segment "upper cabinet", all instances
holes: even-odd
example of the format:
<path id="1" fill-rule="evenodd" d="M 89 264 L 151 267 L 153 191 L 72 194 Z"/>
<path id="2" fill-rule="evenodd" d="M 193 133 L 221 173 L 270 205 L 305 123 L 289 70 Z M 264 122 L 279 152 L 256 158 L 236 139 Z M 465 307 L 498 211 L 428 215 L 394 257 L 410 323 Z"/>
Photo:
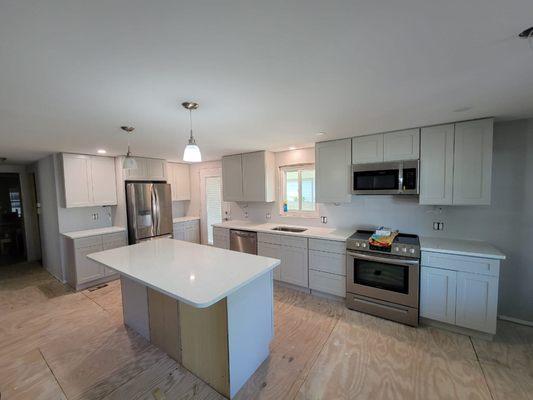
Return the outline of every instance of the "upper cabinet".
<path id="1" fill-rule="evenodd" d="M 255 152 L 222 157 L 223 201 L 271 202 L 275 201 L 275 162 L 273 153 L 264 151 Z"/>
<path id="2" fill-rule="evenodd" d="M 411 129 L 408 130 L 386 133 L 383 140 L 384 148 L 384 161 L 409 160 L 415 160 L 419 158 L 420 129 Z"/>
<path id="3" fill-rule="evenodd" d="M 493 119 L 483 119 L 433 127 L 422 128 L 421 139 L 420 196 L 420 204 L 449 205 L 490 205 L 491 195 Z"/>
<path id="4" fill-rule="evenodd" d="M 493 143 L 493 119 L 480 120 L 457 123 L 455 127 L 454 174 L 453 185 L 453 204 L 469 205 L 476 204 L 486 205 L 490 204 L 491 196 L 492 159 Z"/>
<path id="5" fill-rule="evenodd" d="M 137 168 L 124 170 L 124 180 L 137 180 L 160 181 L 167 181 L 166 170 L 166 161 L 161 159 L 157 159 L 140 157 L 134 157 L 137 163 Z"/>
<path id="6" fill-rule="evenodd" d="M 387 161 L 395 161 L 417 159 L 419 158 L 419 151 L 420 129 L 408 129 L 410 130 L 399 131 L 382 134 L 377 134 L 352 138 L 352 158 L 354 164 L 373 163 Z"/>
<path id="7" fill-rule="evenodd" d="M 117 200 L 114 159 L 109 157 L 104 157 L 73 154 L 61 154 L 61 159 L 63 179 L 63 204 L 66 208 L 96 206 L 113 205 L 117 205 Z"/>
<path id="8" fill-rule="evenodd" d="M 174 163 L 167 163 L 167 173 L 168 181 L 171 185 L 172 201 L 177 201 L 190 200 L 190 168 L 188 164 Z"/>
<path id="9" fill-rule="evenodd" d="M 367 163 L 382 162 L 384 155 L 383 151 L 384 149 L 384 134 L 355 137 L 352 140 L 352 161 L 354 164 Z"/>
<path id="10" fill-rule="evenodd" d="M 345 203 L 351 201 L 351 192 L 350 188 L 351 174 L 351 165 L 352 161 L 351 152 L 352 147 L 351 138 L 331 141 L 316 143 L 315 148 L 316 199 L 317 203 Z"/>
<path id="11" fill-rule="evenodd" d="M 431 204 L 448 205 L 453 203 L 453 174 L 454 130 L 454 124 L 422 128 L 421 133 L 420 182 L 420 196 L 419 200 L 421 204 Z"/>

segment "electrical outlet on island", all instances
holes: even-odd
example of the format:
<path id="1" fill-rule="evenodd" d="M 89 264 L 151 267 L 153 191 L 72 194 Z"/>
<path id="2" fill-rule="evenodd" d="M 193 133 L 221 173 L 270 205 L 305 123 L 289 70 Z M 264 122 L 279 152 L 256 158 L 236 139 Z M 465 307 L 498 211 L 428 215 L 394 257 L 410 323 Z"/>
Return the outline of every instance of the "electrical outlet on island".
<path id="1" fill-rule="evenodd" d="M 443 222 L 435 221 L 433 223 L 433 230 L 443 230 L 444 228 L 444 224 Z"/>

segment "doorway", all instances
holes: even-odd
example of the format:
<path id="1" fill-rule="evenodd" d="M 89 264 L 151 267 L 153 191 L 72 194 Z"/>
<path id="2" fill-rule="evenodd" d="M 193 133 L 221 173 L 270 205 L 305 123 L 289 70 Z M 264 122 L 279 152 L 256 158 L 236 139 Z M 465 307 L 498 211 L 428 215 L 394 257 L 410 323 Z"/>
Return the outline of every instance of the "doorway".
<path id="1" fill-rule="evenodd" d="M 20 178 L 18 173 L 0 173 L 0 266 L 18 263 L 26 260 L 26 249 L 24 219 L 24 212 L 22 204 L 22 199 Z"/>
<path id="2" fill-rule="evenodd" d="M 203 244 L 213 245 L 213 229 L 212 225 L 218 223 L 222 222 L 224 213 L 229 205 L 222 200 L 222 184 L 221 169 L 219 168 L 200 169 L 201 203 L 201 228 L 202 232 L 201 236 Z"/>

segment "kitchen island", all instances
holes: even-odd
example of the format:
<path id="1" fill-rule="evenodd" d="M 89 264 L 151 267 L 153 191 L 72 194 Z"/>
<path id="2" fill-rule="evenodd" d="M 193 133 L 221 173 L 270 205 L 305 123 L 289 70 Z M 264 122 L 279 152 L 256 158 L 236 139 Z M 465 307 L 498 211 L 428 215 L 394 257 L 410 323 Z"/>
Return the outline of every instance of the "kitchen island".
<path id="1" fill-rule="evenodd" d="M 280 264 L 279 260 L 231 251 L 170 239 L 160 239 L 91 254 L 87 257 L 120 273 L 123 304 L 124 323 L 161 349 L 224 396 L 232 398 L 261 364 L 269 356 L 269 345 L 273 335 L 273 285 L 272 270 Z"/>

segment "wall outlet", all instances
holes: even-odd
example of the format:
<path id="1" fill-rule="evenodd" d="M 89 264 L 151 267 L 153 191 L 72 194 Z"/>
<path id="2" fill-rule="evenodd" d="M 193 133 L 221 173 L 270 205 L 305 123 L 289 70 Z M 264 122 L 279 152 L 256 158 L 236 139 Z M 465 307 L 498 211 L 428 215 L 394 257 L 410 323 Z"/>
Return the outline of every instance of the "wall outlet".
<path id="1" fill-rule="evenodd" d="M 271 213 L 269 212 L 267 212 L 265 216 L 267 220 L 270 220 L 271 218 Z"/>
<path id="2" fill-rule="evenodd" d="M 247 219 L 248 217 L 248 212 L 246 211 L 244 211 L 244 218 Z"/>
<path id="3" fill-rule="evenodd" d="M 444 228 L 444 223 L 442 222 L 434 221 L 433 224 L 433 230 L 443 230 Z"/>
<path id="4" fill-rule="evenodd" d="M 95 221 L 99 219 L 99 213 L 92 213 L 92 219 Z"/>
<path id="5" fill-rule="evenodd" d="M 327 216 L 321 216 L 320 218 L 322 223 L 325 224 L 327 224 L 328 219 Z"/>

